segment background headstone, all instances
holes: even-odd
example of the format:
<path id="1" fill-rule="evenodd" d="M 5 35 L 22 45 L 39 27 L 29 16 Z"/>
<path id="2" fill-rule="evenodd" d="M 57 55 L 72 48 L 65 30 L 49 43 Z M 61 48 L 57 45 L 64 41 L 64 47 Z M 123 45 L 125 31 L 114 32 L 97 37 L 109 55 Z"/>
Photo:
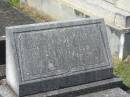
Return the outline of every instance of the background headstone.
<path id="1" fill-rule="evenodd" d="M 78 85 L 97 81 L 105 79 L 112 78 L 113 76 L 112 71 L 110 51 L 108 45 L 107 35 L 103 19 L 79 19 L 77 20 L 66 21 L 47 23 L 35 24 L 19 26 L 9 27 L 6 30 L 6 35 L 7 43 L 6 41 L 7 52 L 6 57 L 7 55 L 7 68 L 6 70 L 7 82 L 15 92 L 17 95 L 21 96 L 54 90 Z"/>

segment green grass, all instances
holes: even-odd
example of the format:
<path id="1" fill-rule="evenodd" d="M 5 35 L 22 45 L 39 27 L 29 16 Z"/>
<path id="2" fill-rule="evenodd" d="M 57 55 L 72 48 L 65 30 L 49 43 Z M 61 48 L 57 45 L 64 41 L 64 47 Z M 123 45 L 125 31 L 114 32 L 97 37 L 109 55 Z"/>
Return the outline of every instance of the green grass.
<path id="1" fill-rule="evenodd" d="M 124 62 L 120 62 L 114 66 L 114 74 L 121 78 L 124 84 L 130 88 L 130 64 Z"/>
<path id="2" fill-rule="evenodd" d="M 19 6 L 20 2 L 20 0 L 9 0 L 10 4 L 14 6 Z"/>

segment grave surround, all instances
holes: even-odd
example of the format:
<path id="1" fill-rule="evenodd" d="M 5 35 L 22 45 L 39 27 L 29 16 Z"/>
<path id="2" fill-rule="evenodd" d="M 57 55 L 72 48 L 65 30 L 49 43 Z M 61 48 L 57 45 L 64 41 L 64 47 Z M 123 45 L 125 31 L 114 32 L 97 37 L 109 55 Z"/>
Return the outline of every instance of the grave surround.
<path id="1" fill-rule="evenodd" d="M 112 69 L 111 57 L 110 52 L 108 45 L 107 35 L 103 19 L 96 19 L 94 18 L 90 19 L 86 19 L 82 18 L 84 19 L 79 19 L 66 21 L 62 21 L 46 23 L 34 24 L 18 26 L 8 27 L 6 29 L 6 35 L 7 43 L 6 41 L 7 52 L 6 54 L 7 58 L 6 63 L 7 65 L 6 70 L 7 82 L 13 90 L 19 96 L 23 96 L 37 93 L 41 92 L 45 92 L 69 87 L 88 83 L 113 78 Z"/>

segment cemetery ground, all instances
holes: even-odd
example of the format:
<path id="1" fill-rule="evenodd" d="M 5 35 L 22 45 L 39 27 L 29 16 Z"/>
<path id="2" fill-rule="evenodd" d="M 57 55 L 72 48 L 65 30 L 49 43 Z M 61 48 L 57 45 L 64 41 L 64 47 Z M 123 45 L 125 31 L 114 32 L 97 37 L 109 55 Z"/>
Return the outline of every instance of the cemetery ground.
<path id="1" fill-rule="evenodd" d="M 5 34 L 5 27 L 8 26 L 13 26 L 17 25 L 30 24 L 35 22 L 35 20 L 34 20 L 27 15 L 22 12 L 21 12 L 16 8 L 11 6 L 9 3 L 2 0 L 0 0 L 0 36 L 4 36 Z"/>
<path id="2" fill-rule="evenodd" d="M 17 7 L 14 6 L 9 3 L 2 0 L 0 0 L 0 36 L 6 35 L 5 34 L 5 27 L 8 26 L 21 25 L 25 24 L 29 24 L 37 22 L 43 22 L 52 21 L 52 18 L 45 14 L 43 15 L 38 14 L 38 12 L 37 12 L 33 9 L 23 5 L 20 6 L 22 7 L 17 6 Z"/>
<path id="3" fill-rule="evenodd" d="M 44 13 L 40 14 L 41 13 L 35 10 L 35 9 L 23 4 L 20 4 L 20 0 L 9 0 L 10 4 L 15 7 L 19 10 L 28 15 L 32 18 L 37 22 L 48 22 L 54 20 L 53 18 L 48 15 Z"/>
<path id="4" fill-rule="evenodd" d="M 117 65 L 114 65 L 114 74 L 122 79 L 124 84 L 129 87 L 130 87 L 130 62 L 119 61 L 119 60 L 116 62 L 113 63 Z M 29 16 L 33 18 L 38 22 L 47 22 L 55 20 L 54 19 L 48 15 L 46 14 L 38 14 L 40 13 L 36 11 L 36 10 L 25 5 L 18 6 L 16 5 L 18 9 L 29 15 Z M 127 60 L 130 61 L 130 59 Z"/>
<path id="5" fill-rule="evenodd" d="M 40 12 L 38 12 L 34 9 L 30 7 L 25 5 L 21 5 L 20 7 L 17 7 L 18 9 L 27 14 L 31 17 L 35 19 L 37 23 L 38 22 L 47 22 L 55 20 L 54 19 L 48 15 L 46 14 L 40 14 Z"/>
<path id="6" fill-rule="evenodd" d="M 32 20 L 35 20 L 37 22 L 46 22 L 54 20 L 52 19 L 54 18 L 47 16 L 49 15 L 44 14 L 46 15 L 37 14 L 39 13 L 36 11 L 32 11 L 33 9 L 28 7 L 24 5 L 20 6 L 22 7 L 17 7 L 20 8 L 15 10 L 15 11 L 20 10 L 25 13 L 29 15 L 31 17 L 30 21 L 27 15 L 27 18 L 23 18 L 26 20 L 23 21 L 20 17 L 20 21 L 23 22 L 20 24 L 26 24 L 27 20 L 29 24 L 30 23 L 31 23 L 35 22 Z M 123 62 L 118 61 L 118 63 L 117 61 L 115 66 L 114 64 L 114 74 L 120 77 L 123 81 L 126 86 L 130 87 L 130 63 L 126 62 L 121 61 Z M 2 22 L 1 22 L 3 19 L 5 23 L 5 19 L 8 25 L 9 22 L 11 21 L 9 20 L 7 19 L 13 19 L 15 20 L 11 20 L 13 22 L 11 22 L 12 24 L 10 25 L 13 25 L 15 21 L 16 20 L 18 19 L 16 15 L 15 18 L 14 17 L 14 16 L 6 17 L 4 16 L 7 15 L 9 16 L 10 5 L 6 4 L 5 3 L 0 1 L 0 14 L 1 12 L 0 16 L 0 23 L 4 23 Z M 20 13 L 18 16 L 19 17 L 23 16 L 24 15 Z M 1 30 L 4 31 L 4 28 L 2 27 L 0 27 Z M 14 8 L 13 10 L 10 11 L 13 12 L 15 16 Z M 2 33 L 2 35 L 4 35 L 3 33 L 4 32 L 0 32 L 0 36 L 1 34 Z M 5 18 L 2 18 L 3 17 Z"/>

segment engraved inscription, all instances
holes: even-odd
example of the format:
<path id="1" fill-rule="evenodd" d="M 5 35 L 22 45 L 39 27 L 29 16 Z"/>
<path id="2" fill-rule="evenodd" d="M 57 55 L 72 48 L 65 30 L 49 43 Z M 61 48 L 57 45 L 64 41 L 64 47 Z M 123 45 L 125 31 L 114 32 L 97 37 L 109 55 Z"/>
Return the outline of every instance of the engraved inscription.
<path id="1" fill-rule="evenodd" d="M 29 80 L 31 79 L 43 77 L 43 78 L 48 77 L 66 74 L 72 74 L 70 73 L 86 70 L 92 68 L 101 67 L 101 64 L 105 64 L 107 61 L 105 54 L 105 49 L 104 47 L 102 38 L 101 33 L 97 24 L 93 24 L 93 25 L 82 26 L 63 28 L 56 29 L 41 31 L 36 31 L 29 33 L 29 32 L 17 34 L 18 38 L 17 39 L 18 49 L 20 53 L 19 55 L 20 59 L 19 59 L 21 71 L 23 71 L 22 76 L 23 74 L 23 80 Z"/>

